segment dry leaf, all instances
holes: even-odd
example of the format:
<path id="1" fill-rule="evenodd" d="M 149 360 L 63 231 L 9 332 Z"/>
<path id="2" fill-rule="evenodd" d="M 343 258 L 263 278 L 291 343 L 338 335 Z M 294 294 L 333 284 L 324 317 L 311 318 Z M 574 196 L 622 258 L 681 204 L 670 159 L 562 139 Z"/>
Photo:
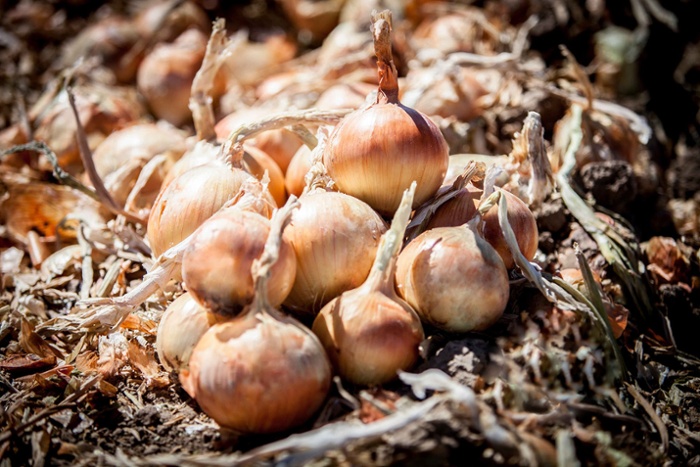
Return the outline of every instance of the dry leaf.
<path id="1" fill-rule="evenodd" d="M 128 348 L 128 356 L 131 364 L 141 372 L 150 383 L 158 386 L 162 386 L 168 383 L 169 380 L 166 373 L 161 372 L 153 351 L 150 351 L 140 345 L 137 340 L 129 341 Z"/>
<path id="2" fill-rule="evenodd" d="M 620 337 L 624 331 L 626 329 L 629 315 L 629 310 L 622 305 L 605 301 L 604 303 L 613 334 L 616 339 Z"/>
<path id="3" fill-rule="evenodd" d="M 655 280 L 660 284 L 669 283 L 688 282 L 689 262 L 673 238 L 656 236 L 650 239 L 646 249 L 649 262 L 650 263 L 648 268 Z"/>
<path id="4" fill-rule="evenodd" d="M 128 343 L 125 337 L 119 332 L 114 332 L 106 336 L 100 336 L 98 347 L 99 358 L 97 362 L 98 367 L 98 371 L 102 376 L 107 377 L 115 375 L 128 361 Z"/>
<path id="5" fill-rule="evenodd" d="M 155 335 L 157 327 L 157 323 L 149 319 L 143 318 L 131 313 L 125 319 L 120 325 L 121 328 L 126 329 L 136 330 L 147 333 L 151 335 Z"/>
<path id="6" fill-rule="evenodd" d="M 98 371 L 98 361 L 99 357 L 93 350 L 88 350 L 81 353 L 76 357 L 75 362 L 75 367 L 81 372 L 87 374 L 92 373 Z"/>
<path id="7" fill-rule="evenodd" d="M 19 339 L 19 344 L 26 352 L 35 354 L 42 358 L 46 358 L 50 356 L 54 357 L 54 362 L 56 357 L 63 358 L 61 354 L 42 339 L 39 335 L 34 332 L 34 326 L 22 316 L 21 321 L 21 331 Z"/>
<path id="8" fill-rule="evenodd" d="M 52 366 L 56 364 L 56 358 L 53 354 L 43 357 L 37 355 L 33 353 L 29 353 L 24 355 L 13 355 L 0 362 L 0 369 L 13 373 L 32 373 Z"/>

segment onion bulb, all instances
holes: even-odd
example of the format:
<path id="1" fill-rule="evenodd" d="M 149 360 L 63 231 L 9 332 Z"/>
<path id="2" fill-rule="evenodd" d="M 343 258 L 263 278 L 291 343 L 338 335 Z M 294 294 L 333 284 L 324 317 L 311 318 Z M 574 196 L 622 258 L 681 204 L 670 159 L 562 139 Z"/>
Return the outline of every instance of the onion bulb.
<path id="1" fill-rule="evenodd" d="M 424 232 L 409 243 L 400 254 L 397 263 L 396 279 L 398 292 L 416 311 L 423 320 L 439 328 L 453 332 L 481 331 L 494 324 L 504 312 L 509 296 L 509 283 L 507 271 L 498 253 L 476 231 L 475 224 L 478 218 L 463 226 L 435 228 Z"/>
<path id="2" fill-rule="evenodd" d="M 96 171 L 107 187 L 112 188 L 110 176 L 120 177 L 119 184 L 128 190 L 109 190 L 113 198 L 121 207 L 125 204 L 128 193 L 134 186 L 137 180 L 136 176 L 124 178 L 123 168 L 133 164 L 139 172 L 147 162 L 160 155 L 165 157 L 164 164 L 164 172 L 169 170 L 185 152 L 187 148 L 184 133 L 169 125 L 145 123 L 132 126 L 113 132 L 94 150 L 93 157 Z M 160 189 L 164 177 L 152 176 L 147 185 L 141 191 L 141 203 L 150 207 Z"/>
<path id="3" fill-rule="evenodd" d="M 524 257 L 529 261 L 533 259 L 537 251 L 539 236 L 536 220 L 534 215 L 525 202 L 510 192 L 499 189 L 502 195 L 506 196 L 508 211 L 508 220 L 514 232 L 520 250 Z M 513 257 L 503 235 L 498 218 L 498 207 L 494 205 L 483 217 L 483 231 L 484 237 L 499 254 L 508 269 L 513 268 L 515 264 Z"/>
<path id="4" fill-rule="evenodd" d="M 207 43 L 207 38 L 205 34 L 195 29 L 191 29 L 181 34 L 175 42 L 157 45 L 150 54 L 146 56 L 139 67 L 137 75 L 137 88 L 144 97 L 153 113 L 157 117 L 178 126 L 190 121 L 192 117 L 191 112 L 188 107 L 193 80 L 203 60 Z"/>
<path id="5" fill-rule="evenodd" d="M 297 273 L 293 289 L 283 304 L 299 314 L 315 314 L 329 301 L 345 291 L 359 286 L 365 281 L 371 268 L 381 236 L 386 230 L 386 225 L 380 216 L 365 203 L 345 194 L 318 188 L 304 194 L 299 200 L 301 207 L 293 214 L 292 223 L 285 232 L 285 238 L 293 247 L 297 260 Z"/>
<path id="6" fill-rule="evenodd" d="M 204 222 L 196 231 L 183 255 L 182 274 L 187 289 L 198 302 L 215 313 L 226 316 L 233 316 L 239 314 L 245 306 L 251 304 L 254 294 L 253 280 L 251 269 L 253 261 L 261 256 L 270 230 L 270 220 L 254 212 L 241 210 L 234 205 L 215 214 Z M 271 305 L 277 307 L 285 300 L 293 285 L 296 272 L 296 260 L 293 249 L 283 240 L 280 249 L 280 257 L 271 269 L 268 299 Z"/>
<path id="7" fill-rule="evenodd" d="M 419 346 L 425 335 L 419 318 L 413 309 L 396 294 L 394 277 L 397 257 L 411 210 L 415 182 L 406 193 L 389 230 L 383 236 L 369 277 L 360 287 L 347 291 L 324 306 L 314 321 L 312 329 L 325 348 L 338 374 L 345 380 L 356 384 L 377 385 L 394 379 L 399 370 L 408 370 L 416 361 L 419 354 Z"/>
<path id="8" fill-rule="evenodd" d="M 307 421 L 319 408 L 324 401 L 331 383 L 331 367 L 324 350 L 316 336 L 294 319 L 283 315 L 269 304 L 267 280 L 279 253 L 282 230 L 289 220 L 290 209 L 296 206 L 293 198 L 285 207 L 279 210 L 274 218 L 264 255 L 254 265 L 255 298 L 243 316 L 211 327 L 202 337 L 192 353 L 188 369 L 181 371 L 180 378 L 184 388 L 207 414 L 223 427 L 244 433 L 269 433 L 287 430 Z"/>
<path id="9" fill-rule="evenodd" d="M 94 150 L 109 134 L 130 125 L 144 115 L 144 110 L 138 99 L 137 93 L 130 88 L 94 83 L 73 87 L 76 107 L 81 123 L 85 131 L 90 149 Z M 63 89 L 43 111 L 36 121 L 35 139 L 46 143 L 57 156 L 59 165 L 65 170 L 74 173 L 83 170 L 77 142 L 77 125 L 69 103 L 67 90 Z"/>
<path id="10" fill-rule="evenodd" d="M 191 353 L 202 335 L 214 324 L 221 320 L 196 302 L 189 293 L 185 293 L 172 302 L 167 308 L 160 319 L 156 339 L 156 350 L 162 365 L 169 371 L 178 371 L 187 367 Z"/>
<path id="11" fill-rule="evenodd" d="M 192 233 L 206 220 L 237 194 L 244 182 L 253 176 L 241 169 L 233 168 L 221 161 L 216 161 L 189 170 L 174 179 L 157 197 L 150 214 L 147 229 L 147 235 L 154 257 L 158 257 L 165 251 L 179 243 Z"/>
<path id="12" fill-rule="evenodd" d="M 402 105 L 399 101 L 399 87 L 391 50 L 390 26 L 391 16 L 388 10 L 375 17 L 372 25 L 379 78 L 379 87 L 375 103 L 348 115 L 336 127 L 331 136 L 324 155 L 324 163 L 340 191 L 360 199 L 382 214 L 389 216 L 395 213 L 404 191 L 414 180 L 418 183 L 413 207 L 417 207 L 433 196 L 442 184 L 448 165 L 448 146 L 438 127 L 422 113 Z"/>
<path id="13" fill-rule="evenodd" d="M 245 145 L 245 151 L 243 155 L 243 162 L 248 172 L 261 181 L 267 172 L 269 179 L 268 189 L 275 200 L 278 206 L 283 206 L 286 200 L 285 178 L 283 172 L 275 161 L 264 151 L 254 146 L 249 145 Z"/>
<path id="14" fill-rule="evenodd" d="M 285 175 L 285 187 L 288 194 L 297 196 L 297 197 L 301 196 L 306 185 L 305 180 L 306 175 L 313 165 L 312 152 L 307 145 L 302 145 L 295 154 L 290 162 Z"/>

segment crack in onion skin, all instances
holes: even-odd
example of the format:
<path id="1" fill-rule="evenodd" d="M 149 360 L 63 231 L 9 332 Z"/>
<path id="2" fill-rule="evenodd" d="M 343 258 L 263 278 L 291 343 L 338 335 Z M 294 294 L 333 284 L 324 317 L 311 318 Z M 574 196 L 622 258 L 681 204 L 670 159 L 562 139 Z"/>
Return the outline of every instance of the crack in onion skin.
<path id="1" fill-rule="evenodd" d="M 507 271 L 498 253 L 482 238 L 467 226 L 437 228 L 424 232 L 408 244 L 400 254 L 397 263 L 396 281 L 398 294 L 411 305 L 423 320 L 439 328 L 453 332 L 483 331 L 498 321 L 506 308 L 509 296 L 509 283 Z"/>

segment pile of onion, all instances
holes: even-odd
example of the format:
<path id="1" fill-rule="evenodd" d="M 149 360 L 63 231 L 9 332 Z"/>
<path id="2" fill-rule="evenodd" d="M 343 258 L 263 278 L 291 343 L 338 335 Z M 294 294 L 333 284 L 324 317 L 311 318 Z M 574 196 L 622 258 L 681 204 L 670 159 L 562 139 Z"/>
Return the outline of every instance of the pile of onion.
<path id="1" fill-rule="evenodd" d="M 287 430 L 307 421 L 321 406 L 329 389 L 331 380 L 331 367 L 323 348 L 314 334 L 294 319 L 284 315 L 270 304 L 268 281 L 282 244 L 282 231 L 289 221 L 292 209 L 296 208 L 296 198 L 291 198 L 287 205 L 274 215 L 263 257 L 252 266 L 256 293 L 253 302 L 242 315 L 230 321 L 212 326 L 202 337 L 192 352 L 188 369 L 181 371 L 180 378 L 184 388 L 197 402 L 204 411 L 222 426 L 243 433 L 269 433 Z"/>
<path id="2" fill-rule="evenodd" d="M 324 306 L 314 321 L 312 329 L 324 346 L 338 374 L 345 380 L 356 384 L 371 385 L 381 384 L 396 378 L 398 370 L 406 370 L 413 366 L 419 356 L 419 345 L 425 336 L 417 313 L 396 294 L 394 277 L 398 252 L 401 246 L 411 210 L 412 199 L 416 186 L 414 182 L 404 196 L 390 228 L 382 237 L 369 277 L 361 286 L 345 292 Z"/>

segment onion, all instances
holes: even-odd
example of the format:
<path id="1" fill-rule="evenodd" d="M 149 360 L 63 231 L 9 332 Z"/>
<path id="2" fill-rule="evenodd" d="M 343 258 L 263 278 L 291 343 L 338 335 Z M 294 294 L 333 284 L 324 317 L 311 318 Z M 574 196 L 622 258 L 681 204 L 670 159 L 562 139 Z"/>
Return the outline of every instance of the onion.
<path id="1" fill-rule="evenodd" d="M 208 218 L 237 194 L 245 180 L 253 177 L 242 169 L 233 168 L 221 161 L 214 162 L 190 169 L 176 178 L 160 193 L 153 206 L 148 220 L 147 235 L 154 257 L 159 257 L 163 252 L 179 243 L 192 233 Z"/>
<path id="2" fill-rule="evenodd" d="M 131 82 L 136 74 L 138 66 L 144 54 L 129 53 L 139 40 L 139 32 L 133 21 L 124 17 L 110 16 L 84 28 L 77 36 L 66 42 L 61 51 L 59 60 L 61 69 L 73 67 L 79 60 L 91 57 L 97 57 L 103 65 L 112 71 L 119 82 L 124 83 Z"/>
<path id="3" fill-rule="evenodd" d="M 377 89 L 375 85 L 369 83 L 360 82 L 356 83 L 339 83 L 329 87 L 319 97 L 314 106 L 320 109 L 335 109 L 348 108 L 357 109 L 364 105 L 368 95 Z"/>
<path id="4" fill-rule="evenodd" d="M 285 175 L 285 186 L 288 194 L 297 196 L 301 196 L 306 185 L 305 180 L 306 175 L 313 165 L 312 152 L 307 145 L 302 145 L 295 154 L 290 162 Z"/>
<path id="5" fill-rule="evenodd" d="M 156 336 L 156 349 L 162 365 L 169 371 L 178 371 L 187 367 L 191 353 L 202 335 L 214 324 L 219 320 L 216 316 L 210 313 L 196 302 L 189 293 L 185 293 L 171 303 L 161 317 Z"/>
<path id="6" fill-rule="evenodd" d="M 249 145 L 245 145 L 245 151 L 243 155 L 243 162 L 248 171 L 259 180 L 263 179 L 265 173 L 267 172 L 269 179 L 268 189 L 274 198 L 278 206 L 283 206 L 286 200 L 285 179 L 283 172 L 274 160 L 264 151 L 254 146 Z"/>
<path id="7" fill-rule="evenodd" d="M 463 225 L 473 218 L 477 211 L 478 201 L 483 193 L 472 185 L 467 185 L 458 191 L 454 197 L 440 206 L 433 215 L 427 225 L 427 229 L 442 227 L 451 227 Z"/>
<path id="8" fill-rule="evenodd" d="M 297 260 L 297 273 L 293 289 L 283 304 L 299 314 L 315 314 L 329 301 L 344 292 L 362 284 L 368 276 L 381 236 L 386 230 L 386 225 L 379 215 L 365 203 L 353 197 L 340 193 L 316 189 L 305 194 L 299 199 L 301 206 L 293 215 L 292 223 L 285 232 L 285 238 L 293 247 Z"/>
<path id="9" fill-rule="evenodd" d="M 195 300 L 215 313 L 226 316 L 238 315 L 245 306 L 251 304 L 254 294 L 253 280 L 251 269 L 253 261 L 261 256 L 270 230 L 270 220 L 257 213 L 243 210 L 235 206 L 221 210 L 205 221 L 194 234 L 183 256 L 182 275 L 187 289 Z M 278 307 L 288 295 L 293 285 L 296 272 L 296 260 L 293 249 L 283 240 L 280 249 L 280 257 L 271 269 L 268 299 L 272 306 Z"/>
<path id="10" fill-rule="evenodd" d="M 178 126 L 190 121 L 192 117 L 191 112 L 188 106 L 193 80 L 203 60 L 207 43 L 207 38 L 205 34 L 195 29 L 190 29 L 182 34 L 175 42 L 157 45 L 140 65 L 137 75 L 137 86 L 139 91 L 144 97 L 155 116 Z"/>
<path id="11" fill-rule="evenodd" d="M 317 43 L 324 39 L 333 29 L 338 24 L 338 20 L 344 0 L 278 0 L 283 10 L 293 25 L 300 31 L 310 36 L 306 38 L 307 42 Z"/>
<path id="12" fill-rule="evenodd" d="M 96 148 L 93 154 L 93 159 L 97 173 L 104 180 L 106 185 L 110 185 L 107 178 L 129 164 L 134 164 L 138 170 L 157 155 L 165 156 L 164 169 L 168 170 L 185 152 L 187 148 L 184 133 L 168 125 L 147 123 L 132 126 L 113 132 Z M 163 179 L 159 178 L 143 189 L 141 193 L 152 193 L 151 203 L 157 195 Z M 114 200 L 122 207 L 125 203 L 128 193 L 118 193 L 110 191 Z M 120 184 L 126 184 L 126 188 L 130 190 L 136 182 L 136 177 L 132 177 L 128 180 L 122 180 Z"/>
<path id="13" fill-rule="evenodd" d="M 73 88 L 76 107 L 82 125 L 86 133 L 90 149 L 94 150 L 110 133 L 129 126 L 143 116 L 144 110 L 135 92 L 128 88 L 94 83 L 89 85 L 81 85 Z M 65 170 L 75 173 L 83 169 L 77 143 L 77 128 L 74 116 L 69 104 L 67 91 L 62 90 L 39 116 L 36 122 L 37 128 L 34 135 L 37 140 L 45 142 L 56 154 L 60 166 Z"/>
<path id="14" fill-rule="evenodd" d="M 409 73 L 406 79 L 407 84 L 402 99 L 417 110 L 431 116 L 435 115 L 445 118 L 455 118 L 461 121 L 470 121 L 484 113 L 479 99 L 487 93 L 472 71 L 458 67 L 447 70 L 436 70 L 429 68 L 413 70 Z"/>
<path id="15" fill-rule="evenodd" d="M 398 257 L 396 279 L 398 292 L 416 311 L 423 320 L 439 328 L 453 332 L 481 331 L 494 324 L 504 312 L 509 296 L 509 284 L 507 271 L 499 255 L 475 230 L 476 219 L 464 226 L 434 228 L 423 233 L 410 242 Z"/>
<path id="16" fill-rule="evenodd" d="M 340 191 L 363 200 L 383 215 L 392 215 L 398 207 L 404 190 L 415 180 L 418 184 L 414 200 L 414 208 L 434 195 L 442 183 L 448 166 L 448 146 L 437 126 L 424 115 L 417 111 L 404 106 L 399 102 L 397 72 L 392 60 L 390 30 L 391 12 L 385 11 L 374 19 L 373 32 L 378 63 L 379 86 L 376 103 L 349 115 L 338 124 L 331 136 L 324 157 L 324 163 Z"/>
<path id="17" fill-rule="evenodd" d="M 268 303 L 267 296 L 267 282 L 272 266 L 277 259 L 281 242 L 281 231 L 289 220 L 290 209 L 296 206 L 293 199 L 286 207 L 279 210 L 273 221 L 264 255 L 254 266 L 255 288 L 256 292 L 253 304 L 247 308 L 244 315 L 231 321 L 213 326 L 202 337 L 192 353 L 189 366 L 179 374 L 184 388 L 197 402 L 202 409 L 218 423 L 226 428 L 245 433 L 268 433 L 288 430 L 308 420 L 322 404 L 330 387 L 331 377 L 330 364 L 323 348 L 314 334 L 292 318 L 284 316 Z"/>
<path id="18" fill-rule="evenodd" d="M 188 29 L 194 28 L 204 32 L 208 32 L 211 24 L 206 12 L 198 5 L 191 1 L 178 2 L 176 7 L 172 1 L 157 1 L 150 4 L 136 15 L 133 23 L 142 37 L 155 37 L 157 41 L 171 42 Z"/>
<path id="19" fill-rule="evenodd" d="M 411 210 L 412 199 L 416 183 L 406 193 L 392 223 L 390 230 L 384 234 L 368 279 L 360 287 L 347 291 L 324 306 L 314 321 L 312 330 L 319 337 L 339 375 L 345 380 L 356 384 L 369 385 L 381 384 L 396 378 L 398 370 L 408 370 L 416 361 L 419 354 L 419 345 L 425 336 L 419 317 L 411 307 L 396 295 L 394 277 L 397 257 Z"/>
<path id="20" fill-rule="evenodd" d="M 502 194 L 506 196 L 508 211 L 508 220 L 515 234 L 520 251 L 528 261 L 532 260 L 537 252 L 539 236 L 536 220 L 533 213 L 521 199 L 509 192 L 499 189 Z M 483 217 L 483 231 L 484 237 L 495 249 L 501 257 L 507 269 L 514 267 L 515 263 L 502 232 L 498 218 L 498 207 L 494 205 Z"/>

